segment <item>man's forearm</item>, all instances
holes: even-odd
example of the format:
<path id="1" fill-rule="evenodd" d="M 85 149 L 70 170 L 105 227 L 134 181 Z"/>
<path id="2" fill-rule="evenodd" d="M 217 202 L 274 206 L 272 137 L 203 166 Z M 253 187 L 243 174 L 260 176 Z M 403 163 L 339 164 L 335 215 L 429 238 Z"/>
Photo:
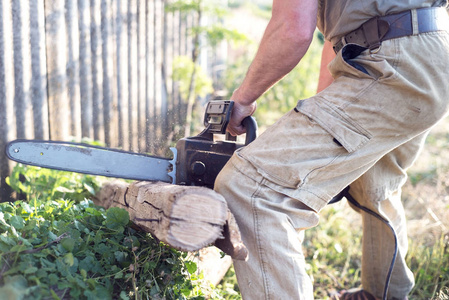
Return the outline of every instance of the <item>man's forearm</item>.
<path id="1" fill-rule="evenodd" d="M 256 109 L 256 100 L 273 85 L 293 69 L 303 57 L 311 43 L 316 25 L 317 0 L 273 0 L 272 17 L 266 29 L 257 53 L 242 83 L 239 88 L 235 90 L 231 98 L 235 102 L 231 118 L 227 130 L 233 135 L 238 135 L 244 133 L 245 129 L 241 123 L 244 118 L 253 114 Z"/>
<path id="2" fill-rule="evenodd" d="M 270 88 L 274 84 L 282 78 L 294 68 L 302 58 L 306 52 L 311 42 L 316 25 L 316 0 L 307 1 L 295 0 L 275 0 L 273 3 L 273 10 L 272 17 L 267 27 L 256 55 L 241 86 L 234 93 L 233 98 L 242 104 L 247 105 L 253 102 Z"/>

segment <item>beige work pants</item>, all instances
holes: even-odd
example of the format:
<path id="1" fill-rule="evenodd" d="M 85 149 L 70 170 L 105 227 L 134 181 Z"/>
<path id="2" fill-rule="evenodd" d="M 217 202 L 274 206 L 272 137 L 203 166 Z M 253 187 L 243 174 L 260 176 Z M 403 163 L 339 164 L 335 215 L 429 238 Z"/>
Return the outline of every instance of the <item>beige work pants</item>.
<path id="1" fill-rule="evenodd" d="M 249 145 L 236 153 L 218 176 L 215 189 L 224 196 L 239 225 L 243 239 L 250 252 L 249 261 L 234 263 L 240 289 L 244 299 L 313 299 L 312 284 L 306 272 L 302 248 L 303 231 L 318 224 L 320 210 L 340 191 L 350 184 L 352 196 L 361 204 L 377 212 L 389 220 L 396 231 L 399 242 L 399 252 L 389 290 L 389 298 L 403 299 L 413 287 L 414 279 L 404 260 L 407 250 L 407 234 L 403 207 L 400 199 L 401 187 L 406 182 L 406 171 L 415 160 L 431 127 L 447 115 L 449 107 L 449 37 L 447 32 L 434 32 L 385 41 L 377 53 L 361 52 L 357 45 L 346 45 L 328 67 L 336 80 L 329 87 L 312 98 L 299 101 L 295 110 L 290 111 Z M 362 281 L 363 287 L 377 297 L 381 297 L 393 250 L 393 236 L 389 228 L 363 212 L 363 252 Z"/>

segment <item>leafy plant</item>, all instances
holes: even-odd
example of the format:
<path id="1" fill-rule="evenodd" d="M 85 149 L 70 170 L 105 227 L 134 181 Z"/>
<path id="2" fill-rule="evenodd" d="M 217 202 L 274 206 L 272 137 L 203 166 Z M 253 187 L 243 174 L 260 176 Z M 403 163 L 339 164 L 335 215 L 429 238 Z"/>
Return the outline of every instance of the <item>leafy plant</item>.
<path id="1" fill-rule="evenodd" d="M 21 164 L 17 164 L 12 173 L 5 181 L 17 192 L 26 195 L 26 200 L 38 199 L 43 200 L 47 200 L 59 198 L 66 198 L 78 201 L 94 196 L 99 187 L 101 181 L 100 177 L 88 176 L 82 175 L 77 173 L 58 171 L 47 169 L 26 166 Z"/>
<path id="2" fill-rule="evenodd" d="M 204 97 L 205 96 L 213 91 L 212 80 L 207 75 L 201 67 L 195 64 L 189 57 L 183 56 L 179 56 L 174 59 L 173 68 L 173 79 L 179 82 L 179 88 L 182 98 L 187 99 L 189 95 L 190 82 L 185 78 L 189 78 L 192 73 L 194 68 L 196 68 L 196 80 L 195 85 L 193 88 L 194 94 L 200 97 Z"/>
<path id="3" fill-rule="evenodd" d="M 92 196 L 92 192 L 98 188 L 95 177 L 17 165 L 14 169 L 9 181 L 16 191 L 26 192 L 27 200 L 0 204 L 0 296 L 8 295 L 6 299 L 204 299 L 206 292 L 203 288 L 204 283 L 195 263 L 188 260 L 188 253 L 180 252 L 156 240 L 146 233 L 134 229 L 125 210 L 118 208 L 104 209 L 95 205 L 91 200 L 81 198 L 85 196 Z M 218 292 L 215 299 L 221 299 Z"/>

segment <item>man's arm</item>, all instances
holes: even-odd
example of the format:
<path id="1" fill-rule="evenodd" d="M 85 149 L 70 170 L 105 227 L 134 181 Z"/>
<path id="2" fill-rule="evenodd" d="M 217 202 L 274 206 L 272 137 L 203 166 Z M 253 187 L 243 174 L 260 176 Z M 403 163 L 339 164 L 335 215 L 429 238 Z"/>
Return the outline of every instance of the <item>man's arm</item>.
<path id="1" fill-rule="evenodd" d="M 320 71 L 319 79 L 318 84 L 317 93 L 322 91 L 323 90 L 333 82 L 333 78 L 330 73 L 327 67 L 330 62 L 334 59 L 336 55 L 333 49 L 331 42 L 327 41 L 325 41 L 322 52 Z"/>
<path id="2" fill-rule="evenodd" d="M 245 129 L 241 126 L 241 122 L 245 117 L 253 114 L 256 108 L 255 101 L 273 85 L 291 71 L 303 57 L 310 45 L 316 25 L 317 7 L 317 0 L 273 0 L 272 16 L 268 24 L 260 44 L 256 55 L 247 73 L 245 78 L 239 88 L 235 90 L 231 98 L 235 103 L 231 120 L 228 126 L 228 130 L 231 134 L 236 135 L 244 133 Z"/>

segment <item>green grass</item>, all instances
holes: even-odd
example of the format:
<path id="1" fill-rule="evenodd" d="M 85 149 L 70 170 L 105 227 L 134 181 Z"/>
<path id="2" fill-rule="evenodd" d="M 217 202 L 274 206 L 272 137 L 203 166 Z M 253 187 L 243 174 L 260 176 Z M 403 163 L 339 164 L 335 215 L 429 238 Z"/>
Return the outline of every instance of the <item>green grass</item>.
<path id="1" fill-rule="evenodd" d="M 414 270 L 416 285 L 412 292 L 413 299 L 449 299 L 449 235 L 443 236 L 432 244 L 428 245 L 412 242 L 411 245 L 407 261 L 412 270 Z"/>

